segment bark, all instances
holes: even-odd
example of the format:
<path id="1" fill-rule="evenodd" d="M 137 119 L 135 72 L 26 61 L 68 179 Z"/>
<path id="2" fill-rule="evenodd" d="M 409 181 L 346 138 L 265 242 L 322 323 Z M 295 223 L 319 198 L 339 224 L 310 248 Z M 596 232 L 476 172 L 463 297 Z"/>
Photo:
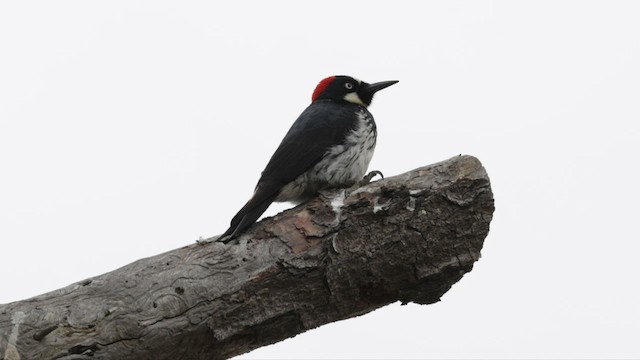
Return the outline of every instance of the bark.
<path id="1" fill-rule="evenodd" d="M 327 323 L 360 315 L 394 302 L 428 304 L 435 302 L 478 261 L 494 210 L 493 199 L 488 176 L 478 160 L 470 156 L 458 156 L 443 162 L 421 168 L 353 190 L 337 189 L 324 192 L 313 200 L 254 225 L 233 244 L 216 243 L 194 244 L 135 262 L 106 274 L 78 282 L 62 289 L 26 300 L 0 306 L 0 359 L 214 359 L 227 358 L 285 339 Z"/>

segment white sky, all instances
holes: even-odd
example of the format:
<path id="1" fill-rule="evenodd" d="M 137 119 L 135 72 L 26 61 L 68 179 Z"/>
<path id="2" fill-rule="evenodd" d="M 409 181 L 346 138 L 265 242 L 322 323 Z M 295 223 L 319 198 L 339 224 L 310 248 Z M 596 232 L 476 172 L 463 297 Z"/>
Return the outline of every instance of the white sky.
<path id="1" fill-rule="evenodd" d="M 400 83 L 379 93 L 371 109 L 378 123 L 379 141 L 371 167 L 391 176 L 462 153 L 477 156 L 489 171 L 497 207 L 481 260 L 438 304 L 427 306 L 393 304 L 362 317 L 331 324 L 246 355 L 241 358 L 640 358 L 640 289 L 638 283 L 638 173 L 640 102 L 640 2 L 578 1 L 482 2 L 298 2 L 110 1 L 0 2 L 0 304 L 43 293 L 224 231 L 232 215 L 248 199 L 263 167 L 290 125 L 307 105 L 316 82 L 331 74 L 348 74 L 369 82 L 398 79 Z M 272 206 L 268 215 L 285 208 Z"/>

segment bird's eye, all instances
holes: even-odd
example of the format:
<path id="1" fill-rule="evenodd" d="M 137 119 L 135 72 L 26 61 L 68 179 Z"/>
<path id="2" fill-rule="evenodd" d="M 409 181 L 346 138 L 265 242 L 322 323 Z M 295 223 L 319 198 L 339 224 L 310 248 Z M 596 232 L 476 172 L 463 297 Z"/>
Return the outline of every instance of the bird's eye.
<path id="1" fill-rule="evenodd" d="M 353 84 L 351 83 L 345 83 L 345 88 L 349 90 L 353 89 Z"/>

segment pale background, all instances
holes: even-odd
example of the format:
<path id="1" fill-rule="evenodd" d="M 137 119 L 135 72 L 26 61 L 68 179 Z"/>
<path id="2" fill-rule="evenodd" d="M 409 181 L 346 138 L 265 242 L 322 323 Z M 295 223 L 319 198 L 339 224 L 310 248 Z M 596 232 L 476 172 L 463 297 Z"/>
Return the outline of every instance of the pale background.
<path id="1" fill-rule="evenodd" d="M 377 94 L 371 109 L 378 123 L 379 141 L 371 167 L 389 176 L 464 153 L 479 157 L 491 177 L 497 208 L 480 262 L 437 305 L 425 306 L 395 304 L 361 317 L 332 324 L 248 354 L 242 358 L 640 358 L 640 315 L 638 211 L 640 90 L 640 2 L 589 1 L 471 2 L 344 2 L 262 2 L 134 1 L 1 2 L 0 11 L 0 304 L 31 297 L 224 231 L 232 215 L 247 200 L 267 160 L 296 116 L 307 106 L 317 81 L 331 74 L 348 74 L 369 82 L 398 79 L 400 83 Z M 271 215 L 285 207 L 270 208 Z"/>

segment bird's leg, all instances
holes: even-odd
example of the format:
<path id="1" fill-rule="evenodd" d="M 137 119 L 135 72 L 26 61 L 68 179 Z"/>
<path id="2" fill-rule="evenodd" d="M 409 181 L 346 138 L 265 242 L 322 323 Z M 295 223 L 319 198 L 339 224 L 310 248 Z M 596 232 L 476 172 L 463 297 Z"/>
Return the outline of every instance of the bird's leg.
<path id="1" fill-rule="evenodd" d="M 380 171 L 376 170 L 372 170 L 374 171 L 370 171 L 367 175 L 365 175 L 363 179 L 357 183 L 357 186 L 360 187 L 366 185 L 370 183 L 372 178 L 378 175 L 382 178 L 380 179 L 384 179 L 384 175 Z"/>
<path id="2" fill-rule="evenodd" d="M 374 170 L 365 175 L 363 179 L 357 182 L 352 186 L 347 189 L 347 194 L 349 194 L 357 189 L 370 183 L 372 178 L 378 175 L 383 179 L 384 178 L 383 173 L 377 170 Z"/>

